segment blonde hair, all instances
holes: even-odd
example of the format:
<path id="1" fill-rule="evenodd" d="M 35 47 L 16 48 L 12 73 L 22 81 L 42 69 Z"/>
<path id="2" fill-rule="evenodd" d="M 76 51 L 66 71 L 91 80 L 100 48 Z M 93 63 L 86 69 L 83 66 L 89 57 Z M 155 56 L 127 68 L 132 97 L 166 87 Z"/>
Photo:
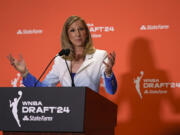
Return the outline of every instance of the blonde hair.
<path id="1" fill-rule="evenodd" d="M 83 19 L 77 16 L 70 16 L 66 21 L 64 24 L 63 29 L 61 35 L 61 48 L 64 49 L 65 49 L 69 48 L 70 49 L 70 53 L 69 56 L 66 56 L 66 59 L 71 60 L 75 59 L 74 58 L 74 50 L 72 44 L 69 39 L 68 32 L 68 28 L 69 30 L 70 25 L 79 20 L 82 22 L 85 27 L 87 35 L 87 38 L 85 42 L 84 57 L 87 54 L 93 54 L 95 52 L 95 48 L 93 46 L 91 35 L 87 25 Z"/>

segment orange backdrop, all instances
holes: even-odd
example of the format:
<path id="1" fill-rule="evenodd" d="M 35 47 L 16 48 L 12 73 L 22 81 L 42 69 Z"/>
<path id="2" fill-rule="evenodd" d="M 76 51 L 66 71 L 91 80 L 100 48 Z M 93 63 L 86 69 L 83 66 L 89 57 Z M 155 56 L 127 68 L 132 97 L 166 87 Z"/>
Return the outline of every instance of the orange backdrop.
<path id="1" fill-rule="evenodd" d="M 179 36 L 180 28 L 179 0 L 125 0 L 93 0 L 89 1 L 79 0 L 25 0 L 20 0 L 16 1 L 10 0 L 0 1 L 0 55 L 1 70 L 0 87 L 7 87 L 20 86 L 21 80 L 18 76 L 17 72 L 12 68 L 6 57 L 10 52 L 17 57 L 22 54 L 27 64 L 29 71 L 37 77 L 41 74 L 43 70 L 50 60 L 60 49 L 60 34 L 65 20 L 72 15 L 77 15 L 85 19 L 90 29 L 93 39 L 95 48 L 107 50 L 109 52 L 115 50 L 117 56 L 114 71 L 116 75 L 118 83 L 118 91 L 114 96 L 105 93 L 102 83 L 100 93 L 118 105 L 118 117 L 116 131 L 116 135 L 129 135 L 133 134 L 144 135 L 171 135 L 180 134 L 179 128 L 180 124 L 180 65 L 179 60 L 180 56 L 179 52 L 180 48 L 179 44 L 180 40 Z"/>

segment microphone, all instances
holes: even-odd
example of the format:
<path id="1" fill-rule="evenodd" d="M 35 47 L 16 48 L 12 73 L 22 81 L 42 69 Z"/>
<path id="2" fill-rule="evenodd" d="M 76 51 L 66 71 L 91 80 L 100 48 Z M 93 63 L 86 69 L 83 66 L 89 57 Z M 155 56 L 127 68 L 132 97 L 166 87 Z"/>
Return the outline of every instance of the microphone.
<path id="1" fill-rule="evenodd" d="M 65 49 L 65 54 L 67 57 L 70 53 L 70 49 Z"/>
<path id="2" fill-rule="evenodd" d="M 63 55 L 68 56 L 70 52 L 70 49 L 63 49 L 58 53 L 59 54 L 53 57 L 53 58 L 47 66 L 44 71 L 34 85 L 35 88 L 37 84 L 40 80 L 50 65 L 57 56 L 62 56 Z M 69 72 L 70 72 L 68 66 L 67 67 Z M 66 60 L 65 59 L 65 61 L 66 61 Z M 67 62 L 66 63 L 67 65 Z M 72 77 L 71 78 L 72 80 Z"/>
<path id="3" fill-rule="evenodd" d="M 64 55 L 67 56 L 69 55 L 70 51 L 70 49 L 63 49 L 57 54 L 60 56 Z"/>

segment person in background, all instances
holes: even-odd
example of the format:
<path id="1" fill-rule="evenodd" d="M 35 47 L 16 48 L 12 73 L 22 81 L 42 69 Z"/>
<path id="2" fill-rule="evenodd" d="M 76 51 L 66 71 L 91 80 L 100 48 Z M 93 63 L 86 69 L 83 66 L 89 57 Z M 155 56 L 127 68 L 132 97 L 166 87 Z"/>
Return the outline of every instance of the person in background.
<path id="1" fill-rule="evenodd" d="M 93 45 L 91 35 L 87 25 L 83 19 L 77 16 L 70 16 L 66 21 L 63 28 L 61 35 L 61 49 L 70 49 L 70 54 L 67 56 L 59 56 L 55 58 L 54 63 L 51 70 L 42 82 L 38 81 L 36 87 L 55 87 L 59 83 L 64 87 L 69 87 L 73 85 L 80 87 L 88 87 L 94 91 L 99 93 L 100 80 L 102 76 L 104 85 L 107 92 L 111 94 L 115 94 L 117 87 L 117 82 L 114 74 L 112 69 L 114 65 L 115 61 L 115 51 L 109 54 L 104 50 L 95 49 Z M 8 58 L 11 64 L 16 70 L 20 72 L 23 79 L 23 84 L 27 87 L 33 87 L 38 80 L 29 72 L 24 60 L 21 55 L 19 61 L 10 54 Z M 71 73 L 69 75 L 68 66 Z M 68 62 L 66 66 L 65 60 Z"/>

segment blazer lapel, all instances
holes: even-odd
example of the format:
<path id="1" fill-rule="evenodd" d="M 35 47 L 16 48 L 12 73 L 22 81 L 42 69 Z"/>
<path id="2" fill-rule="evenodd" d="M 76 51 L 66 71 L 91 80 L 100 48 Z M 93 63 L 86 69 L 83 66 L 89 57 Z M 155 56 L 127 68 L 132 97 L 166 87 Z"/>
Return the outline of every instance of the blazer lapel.
<path id="1" fill-rule="evenodd" d="M 85 60 L 81 66 L 78 70 L 77 73 L 81 72 L 81 71 L 90 65 L 90 64 L 94 62 L 93 59 L 93 54 L 89 55 L 86 55 Z"/>

